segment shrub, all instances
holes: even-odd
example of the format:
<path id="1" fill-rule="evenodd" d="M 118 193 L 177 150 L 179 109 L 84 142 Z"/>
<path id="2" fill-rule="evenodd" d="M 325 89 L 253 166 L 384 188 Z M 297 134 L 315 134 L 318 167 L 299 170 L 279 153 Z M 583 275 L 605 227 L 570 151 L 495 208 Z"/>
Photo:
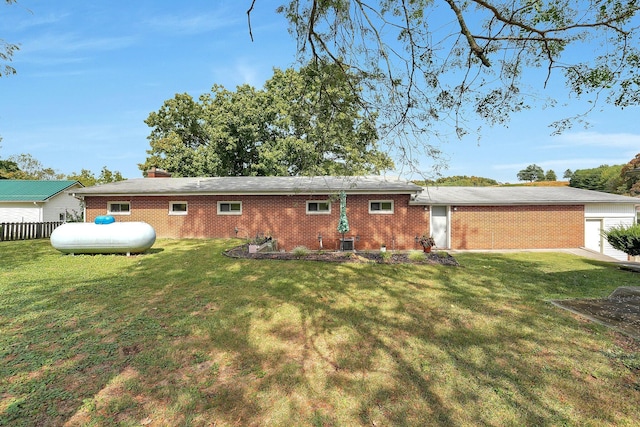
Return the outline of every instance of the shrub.
<path id="1" fill-rule="evenodd" d="M 382 251 L 381 250 L 380 255 L 383 261 L 385 261 L 385 262 L 390 260 L 392 256 L 392 252 Z"/>
<path id="2" fill-rule="evenodd" d="M 413 250 L 409 252 L 408 256 L 409 260 L 414 261 L 423 261 L 425 258 L 424 253 L 423 251 Z"/>
<path id="3" fill-rule="evenodd" d="M 640 224 L 629 226 L 622 225 L 614 227 L 604 232 L 603 235 L 607 240 L 611 246 L 632 256 L 640 256 Z"/>
<path id="4" fill-rule="evenodd" d="M 302 258 L 307 256 L 310 252 L 310 250 L 304 246 L 297 246 L 292 250 L 292 254 L 297 258 Z"/>

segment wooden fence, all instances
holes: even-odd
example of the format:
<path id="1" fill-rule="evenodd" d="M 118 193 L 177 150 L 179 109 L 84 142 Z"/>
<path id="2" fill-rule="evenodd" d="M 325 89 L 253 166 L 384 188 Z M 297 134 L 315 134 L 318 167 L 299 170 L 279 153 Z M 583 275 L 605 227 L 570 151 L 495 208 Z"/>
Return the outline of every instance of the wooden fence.
<path id="1" fill-rule="evenodd" d="M 56 222 L 40 222 L 4 223 L 0 223 L 0 241 L 27 240 L 34 239 L 49 238 L 54 229 L 64 223 L 61 221 Z"/>

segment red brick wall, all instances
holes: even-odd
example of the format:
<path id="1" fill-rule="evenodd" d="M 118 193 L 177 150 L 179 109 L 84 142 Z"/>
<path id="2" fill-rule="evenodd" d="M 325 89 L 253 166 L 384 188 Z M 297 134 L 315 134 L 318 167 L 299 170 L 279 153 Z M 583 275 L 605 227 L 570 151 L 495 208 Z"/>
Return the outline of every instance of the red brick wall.
<path id="1" fill-rule="evenodd" d="M 572 248 L 584 246 L 584 206 L 580 205 L 572 206 L 459 206 L 451 210 L 451 245 L 453 249 L 513 249 Z"/>
<path id="2" fill-rule="evenodd" d="M 336 231 L 339 218 L 339 200 L 332 200 L 331 214 L 306 214 L 306 200 L 327 200 L 330 196 L 308 195 L 292 195 L 288 196 L 229 196 L 151 197 L 143 196 L 121 197 L 104 197 L 86 196 L 87 221 L 93 221 L 95 216 L 107 214 L 107 202 L 127 201 L 131 203 L 131 215 L 116 215 L 116 221 L 145 221 L 153 226 L 158 237 L 177 238 L 197 238 L 234 237 L 236 226 L 239 230 L 238 237 L 252 237 L 259 233 L 269 233 L 278 240 L 279 248 L 287 250 L 302 245 L 314 250 L 319 248 L 318 234 L 323 235 L 323 248 L 328 249 L 338 249 L 340 234 Z M 386 244 L 389 249 L 410 249 L 417 248 L 413 237 L 428 232 L 428 214 L 422 206 L 409 206 L 409 195 L 397 195 L 382 197 L 367 195 L 347 195 L 347 214 L 350 230 L 345 237 L 360 237 L 355 244 L 356 250 L 379 249 L 381 244 Z M 394 214 L 369 214 L 369 200 L 394 200 Z M 242 201 L 242 215 L 217 215 L 217 201 Z M 170 201 L 188 203 L 188 216 L 168 215 Z"/>

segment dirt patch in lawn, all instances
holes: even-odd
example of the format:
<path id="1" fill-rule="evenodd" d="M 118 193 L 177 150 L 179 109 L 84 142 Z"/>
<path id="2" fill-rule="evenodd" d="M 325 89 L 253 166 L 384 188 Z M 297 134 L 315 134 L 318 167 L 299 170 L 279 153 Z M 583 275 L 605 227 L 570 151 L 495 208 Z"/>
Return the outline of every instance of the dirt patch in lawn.
<path id="1" fill-rule="evenodd" d="M 583 299 L 561 300 L 551 301 L 553 304 L 611 328 L 634 338 L 640 341 L 640 287 L 618 287 L 608 298 L 598 299 Z"/>
<path id="2" fill-rule="evenodd" d="M 258 259 L 291 260 L 307 260 L 325 262 L 374 263 L 401 264 L 401 263 L 414 264 L 436 264 L 454 266 L 459 266 L 459 264 L 453 256 L 446 252 L 441 251 L 426 253 L 420 258 L 413 256 L 406 252 L 393 252 L 385 256 L 379 251 L 364 252 L 341 251 L 310 251 L 303 256 L 289 252 L 262 252 L 249 254 L 247 245 L 242 245 L 225 252 L 225 255 L 236 258 Z"/>

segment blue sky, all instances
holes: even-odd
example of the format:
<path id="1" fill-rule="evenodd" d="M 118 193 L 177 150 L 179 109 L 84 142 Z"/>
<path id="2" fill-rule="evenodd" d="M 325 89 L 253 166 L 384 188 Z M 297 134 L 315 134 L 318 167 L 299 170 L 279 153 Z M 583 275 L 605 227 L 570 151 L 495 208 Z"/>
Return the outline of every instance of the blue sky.
<path id="1" fill-rule="evenodd" d="M 273 0 L 258 0 L 252 19 L 254 42 L 249 38 L 246 12 L 251 0 L 192 0 L 182 2 L 159 0 L 110 1 L 62 0 L 21 0 L 13 6 L 0 5 L 0 39 L 21 45 L 12 64 L 19 74 L 0 79 L 0 158 L 27 152 L 46 166 L 66 174 L 86 169 L 98 174 L 103 166 L 131 178 L 142 176 L 137 164 L 144 162 L 149 144 L 146 138 L 150 130 L 144 122 L 150 112 L 158 110 L 166 99 L 185 92 L 197 97 L 219 83 L 232 91 L 237 85 L 246 83 L 259 87 L 271 76 L 273 67 L 286 68 L 295 65 L 295 42 L 287 30 L 287 22 L 274 11 L 280 2 Z M 636 107 L 623 110 L 605 106 L 589 116 L 592 125 L 589 129 L 576 128 L 559 136 L 552 136 L 548 123 L 589 107 L 575 99 L 561 99 L 556 109 L 537 108 L 514 115 L 507 128 L 484 126 L 480 134 L 447 141 L 441 146 L 449 160 L 449 168 L 442 174 L 484 176 L 503 182 L 517 182 L 516 173 L 531 163 L 554 170 L 560 178 L 564 171 L 629 162 L 640 150 L 640 109 Z M 542 91 L 541 82 L 531 82 L 532 88 Z M 428 173 L 429 159 L 423 159 L 424 170 Z"/>

